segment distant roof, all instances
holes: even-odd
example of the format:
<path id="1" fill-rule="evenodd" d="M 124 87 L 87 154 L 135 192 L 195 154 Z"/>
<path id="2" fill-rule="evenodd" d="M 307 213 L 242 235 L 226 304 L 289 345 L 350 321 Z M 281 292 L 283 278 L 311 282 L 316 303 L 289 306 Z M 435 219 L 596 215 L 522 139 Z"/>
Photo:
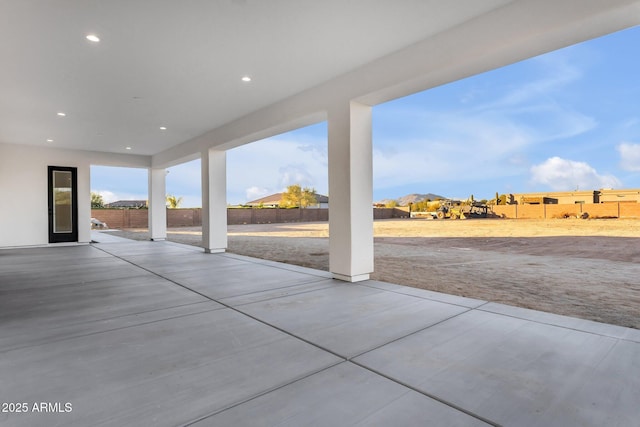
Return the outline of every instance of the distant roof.
<path id="1" fill-rule="evenodd" d="M 283 193 L 278 193 L 267 196 L 251 201 L 247 202 L 247 204 L 268 204 L 277 203 L 281 200 L 282 194 Z"/>
<path id="2" fill-rule="evenodd" d="M 247 202 L 246 205 L 258 205 L 262 204 L 265 205 L 272 205 L 279 204 L 283 193 L 276 193 L 271 195 L 262 198 Z M 327 203 L 329 202 L 328 196 L 322 195 L 320 194 L 316 194 L 316 200 L 318 204 Z"/>
<path id="3" fill-rule="evenodd" d="M 147 200 L 119 200 L 121 201 L 116 201 L 111 203 L 105 204 L 105 207 L 114 208 L 135 208 L 146 207 L 147 205 Z"/>

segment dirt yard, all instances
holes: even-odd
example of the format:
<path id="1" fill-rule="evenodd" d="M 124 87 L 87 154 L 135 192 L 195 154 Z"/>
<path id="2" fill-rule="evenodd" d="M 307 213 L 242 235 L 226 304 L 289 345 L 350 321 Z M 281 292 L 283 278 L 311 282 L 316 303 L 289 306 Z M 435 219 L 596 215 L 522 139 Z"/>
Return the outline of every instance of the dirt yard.
<path id="1" fill-rule="evenodd" d="M 375 221 L 374 225 L 375 247 L 375 270 L 372 279 L 582 318 L 640 329 L 640 220 L 581 220 L 577 219 L 535 220 L 478 219 L 461 221 L 413 219 Z M 288 223 L 282 224 L 239 225 L 229 226 L 229 252 L 325 270 L 329 270 L 328 239 L 328 223 Z M 201 232 L 199 228 L 169 229 L 168 240 L 200 246 Z M 147 230 L 126 230 L 113 233 L 128 238 L 148 239 Z"/>

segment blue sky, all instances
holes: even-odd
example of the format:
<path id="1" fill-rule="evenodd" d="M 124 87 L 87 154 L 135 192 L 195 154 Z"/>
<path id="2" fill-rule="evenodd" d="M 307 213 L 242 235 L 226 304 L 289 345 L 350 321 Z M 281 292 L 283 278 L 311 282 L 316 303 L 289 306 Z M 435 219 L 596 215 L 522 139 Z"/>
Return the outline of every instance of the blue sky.
<path id="1" fill-rule="evenodd" d="M 478 199 L 494 197 L 495 193 L 580 190 L 607 188 L 640 188 L 640 27 L 636 27 L 374 107 L 373 111 L 374 201 L 397 198 L 410 193 L 434 193 L 453 198 L 465 198 L 472 194 Z M 238 204 L 280 191 L 292 184 L 314 187 L 320 194 L 328 194 L 327 161 L 327 125 L 321 123 L 237 148 L 228 152 L 227 163 L 228 203 Z M 126 199 L 147 199 L 147 170 L 98 167 L 92 167 L 92 190 L 101 193 L 107 201 Z M 183 207 L 200 206 L 200 163 L 195 161 L 170 168 L 167 178 L 167 192 L 183 198 Z"/>

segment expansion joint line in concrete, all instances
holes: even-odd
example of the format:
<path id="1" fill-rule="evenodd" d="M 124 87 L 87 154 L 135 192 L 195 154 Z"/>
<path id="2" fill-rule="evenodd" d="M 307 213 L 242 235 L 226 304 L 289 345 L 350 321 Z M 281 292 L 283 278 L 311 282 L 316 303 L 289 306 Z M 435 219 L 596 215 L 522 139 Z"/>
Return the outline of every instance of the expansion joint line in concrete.
<path id="1" fill-rule="evenodd" d="M 255 261 L 251 260 L 251 257 L 247 256 L 231 254 L 227 252 L 218 254 L 221 256 L 232 259 L 238 260 L 242 260 L 249 263 L 266 266 L 277 269 L 293 272 L 301 272 L 300 269 L 305 269 L 307 268 L 291 264 L 275 261 L 260 259 L 260 261 Z M 315 276 L 321 279 L 325 279 L 330 277 L 325 277 L 324 275 L 311 273 L 309 272 L 304 272 L 304 274 Z M 280 266 L 277 264 L 286 265 L 284 266 Z M 308 270 L 314 270 L 309 268 Z"/>
<path id="2" fill-rule="evenodd" d="M 419 389 L 411 385 L 371 368 L 353 360 L 350 360 L 350 362 L 377 375 L 381 376 L 398 384 L 436 401 L 468 415 L 494 427 L 502 427 L 501 425 L 484 417 L 455 404 L 439 397 L 435 395 Z"/>
<path id="3" fill-rule="evenodd" d="M 508 314 L 497 312 L 491 310 L 485 309 L 480 309 L 483 305 L 476 308 L 482 311 L 488 313 L 495 314 L 516 319 L 543 325 L 555 327 L 577 332 L 594 335 L 596 336 L 609 338 L 614 340 L 630 342 L 636 344 L 640 344 L 640 340 L 635 340 L 631 338 L 620 337 L 609 334 L 599 333 L 595 331 L 591 331 L 568 326 L 555 323 L 547 322 L 540 320 L 533 319 L 525 317 L 517 316 L 512 314 Z"/>
<path id="4" fill-rule="evenodd" d="M 344 362 L 352 363 L 375 374 L 385 378 L 407 388 L 439 402 L 454 409 L 495 427 L 501 427 L 500 425 L 479 415 L 474 413 L 436 396 L 421 390 L 387 375 L 370 368 L 353 360 L 354 357 L 360 356 L 383 346 L 419 332 L 434 326 L 477 308 L 474 308 L 454 315 L 419 330 L 393 340 L 375 348 L 349 358 L 341 355 L 308 340 L 237 309 L 230 305 L 210 297 L 185 285 L 144 267 L 138 265 L 133 262 L 100 248 L 96 248 L 106 253 L 165 280 L 219 304 L 237 313 L 252 319 L 262 324 L 277 330 L 285 334 L 335 356 L 343 360 L 341 361 L 292 381 L 275 388 L 268 390 L 205 416 L 196 420 L 190 421 L 186 426 L 190 425 L 220 413 L 231 408 L 247 402 L 266 394 L 316 374 Z"/>
<path id="5" fill-rule="evenodd" d="M 215 416 L 221 413 L 248 402 L 252 401 L 265 395 L 301 381 L 332 368 L 342 363 L 349 363 L 345 361 L 339 361 L 337 362 L 325 367 L 314 371 L 292 380 L 284 384 L 268 389 L 242 400 L 229 405 L 213 412 L 190 421 L 183 426 L 187 427 L 211 417 Z"/>
<path id="6" fill-rule="evenodd" d="M 374 289 L 381 290 L 401 295 L 404 295 L 437 302 L 445 304 L 452 305 L 472 309 L 476 309 L 485 305 L 491 301 L 485 301 L 481 304 L 475 307 L 470 307 L 465 305 L 453 303 L 451 302 L 441 301 L 437 299 L 433 298 L 422 297 L 420 296 L 393 290 L 381 288 L 368 284 L 366 282 L 360 282 L 357 284 L 364 286 Z"/>
<path id="7" fill-rule="evenodd" d="M 60 342 L 85 337 L 97 335 L 105 333 L 137 327 L 190 316 L 217 310 L 221 308 L 212 308 L 194 312 L 167 317 L 160 319 L 137 323 L 136 324 L 110 328 L 97 331 L 78 334 L 44 342 L 5 349 L 0 350 L 0 354 L 7 353 L 13 351 L 36 347 L 43 345 Z M 198 302 L 194 303 L 190 303 L 154 310 L 145 311 L 107 318 L 94 320 L 86 323 L 100 322 L 131 316 L 136 316 L 142 314 L 158 311 L 189 306 L 198 304 L 202 304 L 205 302 Z"/>
<path id="8" fill-rule="evenodd" d="M 162 279 L 174 284 L 203 297 L 235 312 L 281 332 L 298 340 L 302 341 L 319 349 L 329 353 L 345 361 L 347 360 L 345 357 L 329 349 L 325 348 L 302 337 L 296 335 L 288 331 L 242 311 L 224 302 L 213 298 L 176 281 L 144 267 L 138 265 L 131 261 L 100 248 L 98 249 L 134 266 L 150 273 Z"/>
<path id="9" fill-rule="evenodd" d="M 425 327 L 402 336 L 356 355 L 348 358 L 348 362 L 352 363 L 377 375 L 381 376 L 398 384 L 439 402 L 456 410 L 464 413 L 483 422 L 495 427 L 500 427 L 500 425 L 492 421 L 437 396 L 419 389 L 397 379 L 369 367 L 358 362 L 353 359 L 376 350 L 380 348 L 408 337 L 416 334 L 474 310 L 479 307 L 475 307 L 448 317 Z M 478 306 L 481 307 L 488 303 L 488 302 Z"/>

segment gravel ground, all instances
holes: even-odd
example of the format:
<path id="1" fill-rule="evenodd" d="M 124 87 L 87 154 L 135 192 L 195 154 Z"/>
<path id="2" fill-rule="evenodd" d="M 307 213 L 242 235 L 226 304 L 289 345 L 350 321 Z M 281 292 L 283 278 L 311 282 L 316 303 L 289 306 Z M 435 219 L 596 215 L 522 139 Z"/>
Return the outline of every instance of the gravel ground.
<path id="1" fill-rule="evenodd" d="M 380 220 L 374 223 L 375 247 L 375 269 L 372 279 L 587 319 L 640 329 L 640 220 L 472 220 L 460 221 L 408 220 Z M 280 224 L 235 225 L 228 228 L 230 252 L 329 271 L 328 223 L 289 223 Z M 200 227 L 168 229 L 168 240 L 200 246 L 201 237 Z M 149 237 L 147 230 L 112 231 L 123 237 L 145 240 Z"/>

